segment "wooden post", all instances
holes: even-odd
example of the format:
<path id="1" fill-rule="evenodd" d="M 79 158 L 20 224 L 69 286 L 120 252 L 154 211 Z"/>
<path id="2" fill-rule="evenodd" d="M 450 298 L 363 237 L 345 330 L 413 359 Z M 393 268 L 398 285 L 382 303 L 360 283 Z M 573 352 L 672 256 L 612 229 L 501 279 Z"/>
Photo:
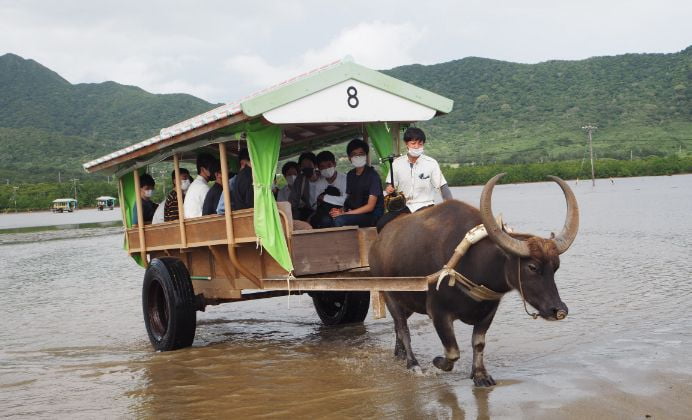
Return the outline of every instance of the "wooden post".
<path id="1" fill-rule="evenodd" d="M 179 154 L 174 154 L 174 164 L 176 185 L 175 185 L 177 200 L 180 234 L 181 249 L 187 247 L 186 231 L 184 209 L 183 201 L 184 201 L 182 193 L 180 174 L 180 163 Z"/>
<path id="2" fill-rule="evenodd" d="M 363 129 L 363 140 L 369 147 L 370 145 L 369 136 L 367 130 Z M 370 153 L 368 153 L 367 158 L 367 165 L 371 165 Z"/>
<path id="3" fill-rule="evenodd" d="M 148 267 L 148 262 L 146 256 L 146 247 L 144 229 L 143 211 L 141 195 L 140 194 L 140 179 L 137 168 L 133 172 L 136 195 L 136 205 L 138 221 L 138 230 L 140 246 L 140 255 L 145 268 Z"/>
<path id="4" fill-rule="evenodd" d="M 124 228 L 127 228 L 127 215 L 124 198 L 124 190 L 122 178 L 118 178 L 118 198 L 121 204 L 121 216 Z"/>
<path id="5" fill-rule="evenodd" d="M 401 152 L 400 147 L 401 149 L 400 134 L 400 124 L 398 123 L 393 123 L 392 125 L 391 123 L 392 130 L 391 128 L 392 142 L 393 142 L 392 146 L 392 153 L 399 155 Z"/>
<path id="6" fill-rule="evenodd" d="M 371 293 L 372 300 L 373 314 L 374 319 L 381 319 L 386 317 L 386 310 L 384 293 L 382 291 L 374 290 Z"/>
<path id="7" fill-rule="evenodd" d="M 228 245 L 228 254 L 232 264 L 240 273 L 261 288 L 261 281 L 245 267 L 242 264 L 237 257 L 235 245 L 235 238 L 233 228 L 231 201 L 228 174 L 226 143 L 219 143 L 220 165 L 221 163 L 223 195 L 225 210 L 225 220 Z"/>

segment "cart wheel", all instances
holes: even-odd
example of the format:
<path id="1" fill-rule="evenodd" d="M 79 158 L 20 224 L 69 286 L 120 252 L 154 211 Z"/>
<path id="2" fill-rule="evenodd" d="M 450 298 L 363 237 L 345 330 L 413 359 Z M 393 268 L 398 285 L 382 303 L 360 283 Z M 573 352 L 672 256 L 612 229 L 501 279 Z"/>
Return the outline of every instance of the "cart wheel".
<path id="1" fill-rule="evenodd" d="M 174 350 L 191 346 L 194 340 L 196 325 L 196 318 L 195 299 L 192 285 L 188 271 L 183 263 L 175 258 L 158 258 L 151 261 L 145 273 L 142 294 L 144 320 L 150 341 L 155 350 L 162 351 Z"/>
<path id="2" fill-rule="evenodd" d="M 324 325 L 338 325 L 363 322 L 369 310 L 370 296 L 370 291 L 364 292 L 315 292 L 311 294 L 316 311 Z"/>

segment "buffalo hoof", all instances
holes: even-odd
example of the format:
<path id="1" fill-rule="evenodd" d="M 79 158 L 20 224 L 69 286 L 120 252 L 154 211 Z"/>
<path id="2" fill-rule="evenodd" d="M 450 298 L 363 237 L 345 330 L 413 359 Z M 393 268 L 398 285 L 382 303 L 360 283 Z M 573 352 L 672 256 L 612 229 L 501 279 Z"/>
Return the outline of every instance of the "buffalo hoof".
<path id="1" fill-rule="evenodd" d="M 419 364 L 409 364 L 411 365 L 407 366 L 408 371 L 414 374 L 418 375 L 422 375 L 423 373 L 423 371 Z"/>
<path id="2" fill-rule="evenodd" d="M 444 357 L 439 356 L 434 358 L 433 362 L 434 366 L 443 371 L 448 372 L 452 370 L 454 366 L 454 362 Z"/>
<path id="3" fill-rule="evenodd" d="M 497 385 L 495 381 L 488 373 L 473 373 L 471 377 L 473 380 L 475 386 L 480 387 L 489 387 Z"/>

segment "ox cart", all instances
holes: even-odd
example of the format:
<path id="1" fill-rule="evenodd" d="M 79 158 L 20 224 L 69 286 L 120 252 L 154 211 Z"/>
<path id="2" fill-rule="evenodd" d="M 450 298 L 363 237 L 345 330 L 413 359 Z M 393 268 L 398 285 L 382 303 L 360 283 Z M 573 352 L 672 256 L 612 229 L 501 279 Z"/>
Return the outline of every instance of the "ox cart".
<path id="1" fill-rule="evenodd" d="M 68 198 L 64 198 L 62 199 L 57 199 L 52 202 L 51 207 L 51 211 L 54 213 L 72 212 L 76 210 L 78 202 L 76 199 Z"/>
<path id="2" fill-rule="evenodd" d="M 105 209 L 113 210 L 114 208 L 115 203 L 116 199 L 115 197 L 107 196 L 101 196 L 96 198 L 97 205 L 97 209 L 98 211 L 102 211 Z"/>
<path id="3" fill-rule="evenodd" d="M 375 228 L 344 227 L 294 231 L 290 204 L 275 201 L 270 188 L 279 161 L 301 153 L 334 145 L 359 137 L 370 143 L 381 159 L 400 150 L 400 131 L 412 123 L 450 112 L 454 104 L 451 100 L 344 59 L 267 89 L 238 102 L 225 105 L 164 129 L 156 136 L 84 164 L 86 172 L 100 172 L 117 176 L 127 252 L 146 270 L 142 293 L 144 319 L 152 345 L 157 350 L 172 350 L 190 346 L 195 336 L 196 312 L 210 305 L 307 292 L 312 296 L 319 317 L 325 324 L 334 325 L 364 321 L 371 303 L 375 317 L 386 316 L 382 291 L 425 291 L 429 287 L 425 277 L 374 277 L 369 272 L 368 251 L 377 234 Z M 133 224 L 133 211 L 143 221 L 139 177 L 149 165 L 169 162 L 178 176 L 182 164 L 193 162 L 200 151 L 218 155 L 221 165 L 225 214 L 185 219 L 180 183 L 176 182 L 179 219 L 154 225 Z M 232 211 L 229 184 L 229 169 L 240 149 L 246 147 L 249 151 L 253 172 L 254 208 Z"/>

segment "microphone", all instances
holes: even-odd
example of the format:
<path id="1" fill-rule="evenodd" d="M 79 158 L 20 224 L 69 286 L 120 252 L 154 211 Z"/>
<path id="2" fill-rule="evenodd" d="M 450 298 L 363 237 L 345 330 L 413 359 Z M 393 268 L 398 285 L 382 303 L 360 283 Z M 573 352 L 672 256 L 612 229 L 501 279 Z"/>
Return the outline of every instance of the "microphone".
<path id="1" fill-rule="evenodd" d="M 402 155 L 398 154 L 394 154 L 394 153 L 390 155 L 379 159 L 380 164 L 381 163 L 390 162 L 390 163 L 396 158 Z"/>

